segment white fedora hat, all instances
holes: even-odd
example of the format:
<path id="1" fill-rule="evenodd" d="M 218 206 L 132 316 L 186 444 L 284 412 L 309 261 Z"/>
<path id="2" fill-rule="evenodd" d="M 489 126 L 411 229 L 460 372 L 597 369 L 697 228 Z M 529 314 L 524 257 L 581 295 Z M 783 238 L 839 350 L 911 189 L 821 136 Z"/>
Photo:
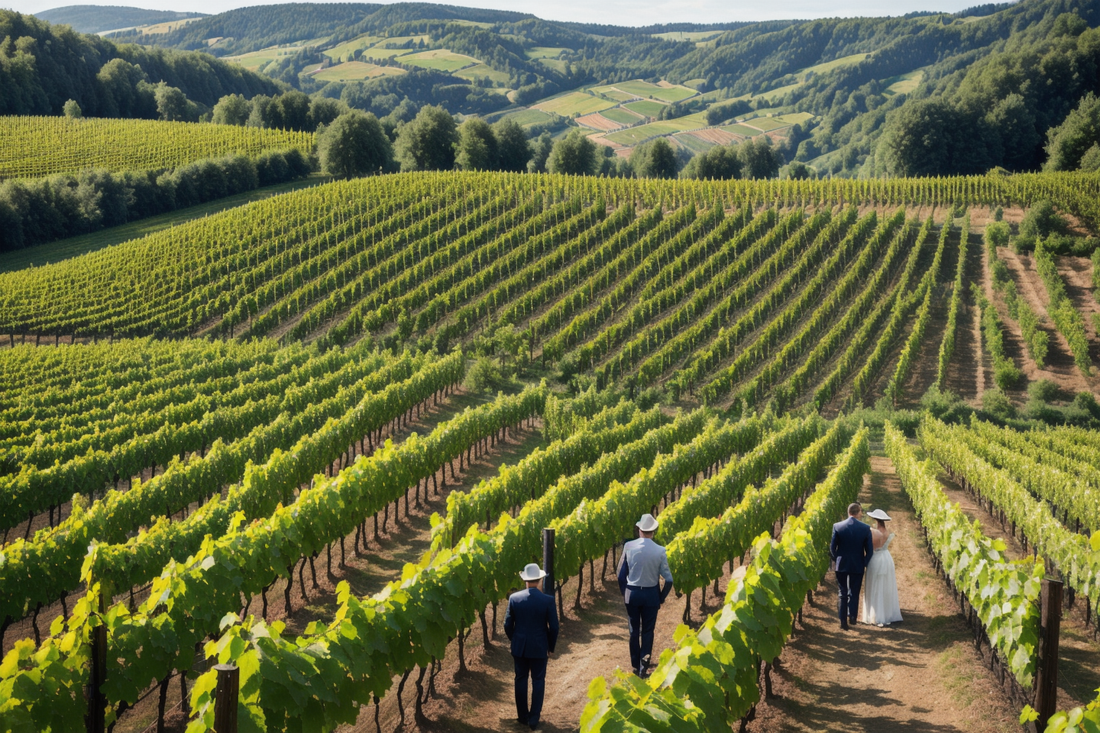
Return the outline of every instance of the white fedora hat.
<path id="1" fill-rule="evenodd" d="M 519 573 L 521 578 L 525 581 L 536 581 L 545 577 L 546 573 L 542 571 L 538 564 L 534 563 L 531 563 L 525 566 L 524 570 Z"/>
<path id="2" fill-rule="evenodd" d="M 656 530 L 658 526 L 657 521 L 651 514 L 647 513 L 642 515 L 641 519 L 636 524 L 640 531 L 645 532 L 652 532 Z"/>
<path id="3" fill-rule="evenodd" d="M 867 516 L 874 519 L 886 521 L 890 521 L 891 519 L 882 509 L 876 509 L 870 512 L 869 512 Z"/>

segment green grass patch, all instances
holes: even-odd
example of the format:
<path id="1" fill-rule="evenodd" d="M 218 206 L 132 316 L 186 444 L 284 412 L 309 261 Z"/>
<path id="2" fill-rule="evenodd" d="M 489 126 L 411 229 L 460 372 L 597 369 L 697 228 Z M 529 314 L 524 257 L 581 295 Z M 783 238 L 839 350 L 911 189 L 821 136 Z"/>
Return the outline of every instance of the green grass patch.
<path id="1" fill-rule="evenodd" d="M 732 125 L 723 126 L 721 129 L 725 130 L 733 134 L 751 137 L 754 137 L 762 134 L 761 131 L 755 129 L 741 124 L 734 124 Z"/>
<path id="2" fill-rule="evenodd" d="M 556 59 L 563 51 L 570 50 L 563 47 L 547 47 L 537 46 L 525 51 L 525 55 L 530 59 Z"/>
<path id="3" fill-rule="evenodd" d="M 401 58 L 401 63 L 413 65 L 429 69 L 447 72 L 451 72 L 481 64 L 479 60 L 466 55 L 454 53 L 445 49 L 434 49 L 406 55 Z"/>
<path id="4" fill-rule="evenodd" d="M 802 85 L 802 82 L 796 82 L 796 83 L 780 87 L 754 95 L 757 99 L 763 99 L 771 101 L 781 97 L 790 91 L 795 89 Z"/>
<path id="5" fill-rule="evenodd" d="M 705 152 L 715 146 L 715 144 L 701 139 L 691 134 L 678 134 L 673 137 L 676 141 L 691 151 L 697 154 Z"/>
<path id="6" fill-rule="evenodd" d="M 781 121 L 777 118 L 761 117 L 741 121 L 746 125 L 757 128 L 765 132 L 789 127 L 790 123 Z"/>
<path id="7" fill-rule="evenodd" d="M 641 115 L 648 117 L 655 118 L 659 115 L 666 105 L 652 100 L 642 100 L 623 104 L 622 106 L 627 109 Z"/>
<path id="8" fill-rule="evenodd" d="M 710 40 L 724 33 L 726 31 L 695 31 L 693 32 L 670 32 L 653 34 L 655 37 L 671 41 L 697 42 Z"/>
<path id="9" fill-rule="evenodd" d="M 582 92 L 573 92 L 560 96 L 551 98 L 543 101 L 532 107 L 545 112 L 553 112 L 563 116 L 583 115 L 601 111 L 616 106 L 611 101 Z"/>
<path id="10" fill-rule="evenodd" d="M 815 115 L 805 112 L 801 112 L 778 116 L 775 119 L 779 120 L 791 125 L 802 124 L 813 119 Z"/>
<path id="11" fill-rule="evenodd" d="M 643 121 L 644 117 L 625 108 L 621 107 L 615 107 L 602 111 L 600 114 L 608 119 L 620 124 L 629 125 L 634 125 Z"/>
<path id="12" fill-rule="evenodd" d="M 901 75 L 884 80 L 887 85 L 883 92 L 884 95 L 891 96 L 898 94 L 908 94 L 914 91 L 924 79 L 924 70 L 916 70 L 905 74 Z"/>
<path id="13" fill-rule="evenodd" d="M 805 75 L 810 73 L 821 74 L 842 67 L 854 65 L 863 61 L 871 54 L 863 53 L 858 53 L 826 62 L 802 69 L 795 73 L 799 75 Z"/>
<path id="14" fill-rule="evenodd" d="M 355 51 L 368 49 L 384 39 L 380 37 L 366 34 L 336 46 L 323 52 L 324 55 L 335 60 L 350 60 L 352 55 Z"/>
<path id="15" fill-rule="evenodd" d="M 506 115 L 502 118 L 511 120 L 522 126 L 527 126 L 549 122 L 553 119 L 550 114 L 534 109 L 527 109 Z"/>
<path id="16" fill-rule="evenodd" d="M 617 89 L 643 97 L 650 97 L 667 102 L 677 102 L 694 96 L 698 93 L 693 89 L 681 86 L 675 86 L 665 87 L 641 81 L 630 81 L 619 83 L 614 85 Z"/>
<path id="17" fill-rule="evenodd" d="M 568 69 L 568 62 L 561 59 L 541 58 L 536 60 L 540 64 L 564 74 Z"/>
<path id="18" fill-rule="evenodd" d="M 346 81 L 370 79 L 386 76 L 395 76 L 407 73 L 404 69 L 388 66 L 379 66 L 372 63 L 360 61 L 349 61 L 319 71 L 312 75 L 312 78 L 323 81 Z"/>
<path id="19" fill-rule="evenodd" d="M 280 194 L 304 188 L 328 181 L 328 176 L 313 174 L 308 178 L 258 189 L 191 207 L 143 219 L 92 233 L 69 238 L 10 252 L 0 253 L 0 272 L 6 272 L 58 262 L 102 249 L 109 246 L 141 237 L 196 219 Z"/>
<path id="20" fill-rule="evenodd" d="M 506 73 L 493 68 L 485 64 L 477 64 L 477 65 L 454 72 L 453 75 L 462 78 L 467 79 L 472 81 L 476 78 L 488 78 L 495 83 L 507 85 L 511 82 L 511 77 Z"/>
<path id="21" fill-rule="evenodd" d="M 622 145 L 627 146 L 634 145 L 655 137 L 669 135 L 691 129 L 697 129 L 701 126 L 694 120 L 686 117 L 680 119 L 656 122 L 608 134 L 606 138 Z"/>

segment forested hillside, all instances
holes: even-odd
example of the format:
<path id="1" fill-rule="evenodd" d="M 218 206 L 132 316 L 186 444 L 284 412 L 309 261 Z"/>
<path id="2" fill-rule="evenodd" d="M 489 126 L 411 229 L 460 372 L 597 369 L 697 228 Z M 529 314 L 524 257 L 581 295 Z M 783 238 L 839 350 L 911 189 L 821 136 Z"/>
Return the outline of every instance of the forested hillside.
<path id="1" fill-rule="evenodd" d="M 637 28 L 560 23 L 514 13 L 425 4 L 272 6 L 234 10 L 167 33 L 136 30 L 120 37 L 146 44 L 203 51 L 233 59 L 310 93 L 333 97 L 382 117 L 407 99 L 415 107 L 439 102 L 455 113 L 515 115 L 534 134 L 575 126 L 610 132 L 662 120 L 678 121 L 605 142 L 625 156 L 641 140 L 720 125 L 719 142 L 755 133 L 728 125 L 754 110 L 764 116 L 800 114 L 808 118 L 796 128 L 771 136 L 785 145 L 784 160 L 806 163 L 820 176 L 977 174 L 994 167 L 1029 171 L 1044 165 L 1048 130 L 1059 124 L 1087 93 L 1099 91 L 1100 0 L 1024 0 L 1018 3 L 988 4 L 955 14 L 919 13 L 893 18 L 851 18 L 700 26 L 683 24 Z M 566 105 L 547 116 L 539 101 L 570 90 L 600 96 L 614 105 L 624 100 L 594 89 L 638 79 L 683 85 L 694 93 L 589 119 L 587 107 Z M 680 138 L 687 155 L 704 151 L 712 141 Z M 589 104 L 598 115 L 608 103 Z"/>
<path id="2" fill-rule="evenodd" d="M 189 100 L 211 107 L 225 94 L 270 94 L 280 90 L 280 86 L 270 79 L 205 54 L 118 44 L 93 36 L 80 34 L 61 26 L 54 26 L 30 16 L 0 9 L 0 114 L 10 115 L 21 114 L 58 115 L 68 99 L 77 102 L 86 116 L 143 117 L 156 115 L 155 86 L 161 83 L 180 90 Z"/>

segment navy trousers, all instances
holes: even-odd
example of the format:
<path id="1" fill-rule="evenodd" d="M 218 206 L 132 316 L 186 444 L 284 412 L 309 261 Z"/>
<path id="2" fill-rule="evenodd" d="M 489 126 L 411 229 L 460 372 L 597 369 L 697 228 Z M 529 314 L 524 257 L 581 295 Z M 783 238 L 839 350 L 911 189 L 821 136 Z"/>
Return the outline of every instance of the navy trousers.
<path id="1" fill-rule="evenodd" d="M 518 718 L 520 722 L 533 724 L 539 722 L 544 698 L 546 673 L 548 658 L 530 658 L 513 656 L 515 675 L 515 698 Z M 531 699 L 528 707 L 528 677 L 530 677 Z"/>
<path id="2" fill-rule="evenodd" d="M 628 588 L 626 595 L 626 604 L 629 621 L 629 647 L 632 669 L 638 671 L 642 658 L 651 655 L 656 621 L 660 605 L 660 594 L 656 587 L 640 589 Z"/>
<path id="3" fill-rule="evenodd" d="M 857 617 L 860 591 L 863 579 L 864 573 L 841 572 L 837 571 L 835 575 L 839 586 L 838 613 L 841 624 L 854 623 Z"/>

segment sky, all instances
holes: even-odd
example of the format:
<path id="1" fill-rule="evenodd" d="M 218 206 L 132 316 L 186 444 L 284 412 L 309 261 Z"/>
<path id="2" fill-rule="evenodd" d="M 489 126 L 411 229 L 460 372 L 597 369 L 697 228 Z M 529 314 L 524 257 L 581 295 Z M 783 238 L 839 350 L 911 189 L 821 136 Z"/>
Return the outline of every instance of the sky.
<path id="1" fill-rule="evenodd" d="M 525 12 L 550 20 L 637 26 L 676 22 L 713 23 L 778 19 L 898 15 L 917 10 L 955 12 L 990 0 L 831 0 L 777 0 L 767 3 L 735 0 L 555 0 L 450 0 L 447 4 Z M 63 6 L 81 4 L 123 5 L 162 10 L 193 11 L 214 14 L 234 8 L 267 3 L 250 0 L 140 0 L 136 2 L 121 0 L 99 3 L 90 3 L 75 0 L 0 0 L 0 6 L 23 13 L 32 13 Z"/>

